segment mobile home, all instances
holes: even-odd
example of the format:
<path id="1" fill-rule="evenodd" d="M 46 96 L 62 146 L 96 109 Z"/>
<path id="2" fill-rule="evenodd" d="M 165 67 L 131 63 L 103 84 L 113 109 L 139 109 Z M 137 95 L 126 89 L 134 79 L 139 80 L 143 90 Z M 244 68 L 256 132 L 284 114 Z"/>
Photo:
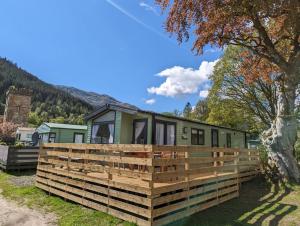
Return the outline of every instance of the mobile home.
<path id="1" fill-rule="evenodd" d="M 39 133 L 40 137 L 40 143 L 85 143 L 86 140 L 87 126 L 83 125 L 60 124 L 58 124 L 60 123 L 44 123 L 39 127 L 35 130 Z"/>
<path id="2" fill-rule="evenodd" d="M 18 127 L 16 133 L 16 142 L 17 142 L 21 143 L 25 145 L 29 145 L 32 144 L 32 136 L 36 129 L 37 128 L 30 128 L 22 127 Z"/>
<path id="3" fill-rule="evenodd" d="M 129 108 L 112 104 L 108 104 L 86 116 L 87 123 L 88 127 L 87 132 L 87 143 L 104 143 L 113 144 L 145 144 L 168 145 L 198 145 L 206 147 L 221 147 L 246 148 L 248 134 L 244 131 L 220 126 L 217 126 L 193 120 L 146 111 L 135 108 Z"/>

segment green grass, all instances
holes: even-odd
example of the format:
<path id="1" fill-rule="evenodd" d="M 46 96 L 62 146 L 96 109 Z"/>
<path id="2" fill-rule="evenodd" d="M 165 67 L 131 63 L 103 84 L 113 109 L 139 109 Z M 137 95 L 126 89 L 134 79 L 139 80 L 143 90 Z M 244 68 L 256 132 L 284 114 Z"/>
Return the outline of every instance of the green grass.
<path id="1" fill-rule="evenodd" d="M 211 208 L 193 215 L 180 221 L 176 222 L 170 225 L 199 226 L 248 226 L 252 225 L 263 226 L 300 226 L 300 185 L 291 185 L 291 184 L 283 186 L 281 185 L 268 183 L 262 178 L 258 178 L 250 182 L 243 184 L 240 193 L 240 197 Z"/>
<path id="2" fill-rule="evenodd" d="M 245 183 L 240 191 L 240 197 L 229 201 L 215 207 L 211 208 L 179 221 L 173 223 L 169 226 L 247 226 L 251 225 L 268 226 L 296 226 L 300 225 L 300 185 L 281 185 L 268 183 L 262 178 L 257 178 L 251 182 Z M 33 208 L 37 208 L 42 207 L 45 211 L 55 213 L 58 217 L 58 224 L 63 226 L 74 225 L 91 225 L 95 226 L 100 225 L 134 225 L 101 212 L 88 209 L 55 196 L 51 196 L 39 189 L 33 186 L 21 187 L 17 187 L 8 182 L 11 176 L 5 173 L 0 173 L 0 188 L 3 190 L 2 195 L 7 198 L 11 199 Z"/>
<path id="3" fill-rule="evenodd" d="M 128 226 L 135 224 L 128 223 L 107 214 L 97 211 L 82 207 L 82 206 L 65 201 L 61 198 L 54 196 L 50 196 L 45 192 L 33 186 L 18 187 L 10 183 L 9 180 L 11 176 L 8 174 L 0 172 L 0 187 L 2 191 L 2 195 L 8 199 L 11 199 L 16 201 L 31 208 L 43 208 L 44 211 L 55 213 L 58 218 L 58 224 L 62 226 L 94 226 L 98 225 L 105 226 L 121 225 Z"/>

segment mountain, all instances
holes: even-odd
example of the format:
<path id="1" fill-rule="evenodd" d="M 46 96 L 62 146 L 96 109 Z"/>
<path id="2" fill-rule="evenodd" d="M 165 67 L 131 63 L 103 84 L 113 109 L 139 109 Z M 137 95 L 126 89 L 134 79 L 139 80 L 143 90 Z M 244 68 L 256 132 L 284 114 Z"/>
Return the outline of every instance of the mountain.
<path id="1" fill-rule="evenodd" d="M 33 125 L 37 126 L 46 121 L 62 123 L 79 124 L 84 123 L 83 116 L 99 106 L 106 103 L 111 103 L 124 104 L 109 96 L 88 92 L 87 92 L 74 88 L 62 86 L 56 86 L 47 83 L 41 80 L 37 77 L 19 67 L 15 64 L 5 58 L 0 58 L 0 115 L 4 113 L 4 109 L 6 96 L 6 92 L 10 86 L 14 86 L 18 88 L 27 88 L 33 91 L 31 112 L 29 118 L 29 123 Z M 125 104 L 123 106 L 129 106 L 131 105 Z"/>
<path id="2" fill-rule="evenodd" d="M 115 104 L 120 105 L 126 107 L 133 108 L 137 108 L 136 106 L 121 102 L 110 96 L 105 94 L 100 94 L 93 92 L 89 92 L 78 89 L 77 88 L 60 85 L 57 85 L 56 87 L 61 90 L 62 90 L 68 93 L 74 97 L 79 99 L 91 105 L 95 108 L 97 108 L 105 104 Z"/>

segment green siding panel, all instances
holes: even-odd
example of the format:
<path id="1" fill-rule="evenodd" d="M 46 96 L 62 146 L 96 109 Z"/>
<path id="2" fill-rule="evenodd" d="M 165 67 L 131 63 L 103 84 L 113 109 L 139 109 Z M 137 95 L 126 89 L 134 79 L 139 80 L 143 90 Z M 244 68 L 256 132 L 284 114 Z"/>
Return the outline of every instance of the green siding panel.
<path id="1" fill-rule="evenodd" d="M 120 144 L 121 128 L 122 117 L 122 113 L 118 111 L 116 111 L 115 120 L 114 136 L 114 143 L 116 144 Z"/>
<path id="2" fill-rule="evenodd" d="M 92 120 L 89 120 L 87 123 L 87 136 L 86 143 L 90 143 L 91 139 L 92 124 Z"/>

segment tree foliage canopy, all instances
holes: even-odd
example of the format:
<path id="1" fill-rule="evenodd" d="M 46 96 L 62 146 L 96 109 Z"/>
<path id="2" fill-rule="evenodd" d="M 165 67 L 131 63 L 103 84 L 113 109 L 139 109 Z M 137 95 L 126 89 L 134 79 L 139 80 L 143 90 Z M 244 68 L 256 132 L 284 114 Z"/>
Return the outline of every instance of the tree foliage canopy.
<path id="1" fill-rule="evenodd" d="M 249 50 L 243 56 L 245 60 L 242 69 L 244 75 L 249 75 L 251 79 L 256 76 L 263 76 L 268 77 L 270 72 L 280 71 L 287 75 L 292 76 L 299 81 L 295 74 L 299 71 L 300 49 L 299 43 L 300 41 L 300 1 L 298 0 L 228 0 L 224 1 L 216 0 L 200 0 L 196 1 L 184 0 L 155 0 L 165 10 L 170 8 L 166 24 L 166 28 L 168 32 L 176 34 L 179 42 L 188 39 L 192 28 L 196 36 L 193 49 L 198 53 L 202 53 L 203 49 L 206 44 L 218 45 L 220 47 L 231 44 L 241 46 Z M 252 70 L 259 71 L 259 73 L 251 73 Z"/>
<path id="2" fill-rule="evenodd" d="M 272 83 L 261 78 L 257 79 L 251 83 L 248 83 L 244 75 L 239 73 L 239 67 L 241 63 L 240 53 L 244 51 L 243 48 L 233 46 L 229 46 L 221 59 L 216 65 L 213 73 L 210 78 L 213 84 L 208 97 L 208 105 L 210 112 L 207 121 L 211 123 L 220 124 L 241 129 L 248 129 L 256 131 L 260 131 L 269 127 L 276 116 L 277 90 L 276 86 Z"/>

